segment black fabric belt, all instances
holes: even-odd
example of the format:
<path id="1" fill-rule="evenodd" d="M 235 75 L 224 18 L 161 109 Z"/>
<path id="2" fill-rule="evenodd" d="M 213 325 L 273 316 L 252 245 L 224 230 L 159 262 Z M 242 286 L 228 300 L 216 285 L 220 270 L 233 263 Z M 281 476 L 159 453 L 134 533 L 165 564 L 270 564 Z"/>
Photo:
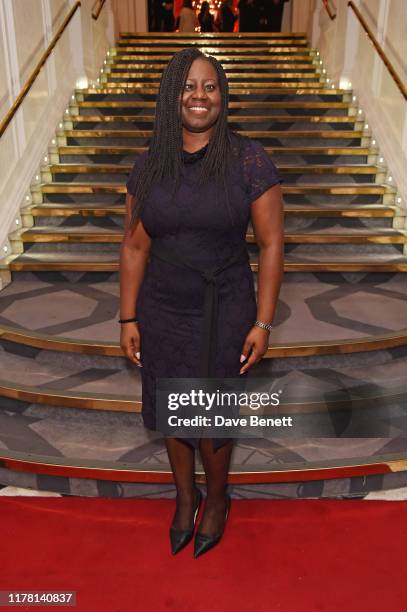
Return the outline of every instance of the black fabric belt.
<path id="1" fill-rule="evenodd" d="M 200 273 L 206 284 L 205 289 L 203 308 L 203 331 L 202 346 L 200 364 L 200 370 L 197 374 L 198 377 L 211 377 L 214 373 L 216 351 L 218 308 L 218 293 L 217 278 L 218 274 L 235 263 L 249 262 L 249 255 L 245 244 L 232 256 L 224 260 L 221 264 L 214 267 L 203 267 L 186 258 L 179 255 L 174 251 L 162 245 L 157 239 L 153 239 L 150 248 L 150 255 L 172 264 L 192 269 Z"/>

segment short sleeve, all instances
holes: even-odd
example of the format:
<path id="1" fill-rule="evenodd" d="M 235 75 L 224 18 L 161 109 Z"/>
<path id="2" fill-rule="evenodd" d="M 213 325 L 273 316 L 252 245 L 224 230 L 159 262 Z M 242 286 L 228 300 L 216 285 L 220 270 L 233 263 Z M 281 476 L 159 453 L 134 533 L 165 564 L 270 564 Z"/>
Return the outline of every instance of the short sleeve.
<path id="1" fill-rule="evenodd" d="M 132 195 L 134 195 L 138 179 L 141 171 L 144 165 L 144 161 L 147 155 L 147 151 L 145 151 L 138 155 L 136 159 L 130 174 L 126 183 L 127 192 Z"/>
<path id="2" fill-rule="evenodd" d="M 244 151 L 243 158 L 243 173 L 250 204 L 275 184 L 284 182 L 277 168 L 272 160 L 265 150 L 263 146 L 258 140 L 250 139 Z"/>

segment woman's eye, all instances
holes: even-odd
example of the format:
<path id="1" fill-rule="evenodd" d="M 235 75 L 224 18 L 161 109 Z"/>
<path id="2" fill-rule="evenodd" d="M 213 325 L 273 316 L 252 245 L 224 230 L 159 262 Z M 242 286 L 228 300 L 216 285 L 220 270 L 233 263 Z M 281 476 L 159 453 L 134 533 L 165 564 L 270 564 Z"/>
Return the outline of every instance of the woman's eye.
<path id="1" fill-rule="evenodd" d="M 213 84 L 207 84 L 206 87 L 208 89 L 211 91 L 213 91 L 215 89 L 215 85 Z M 190 83 L 186 83 L 185 85 L 185 89 L 193 88 L 193 84 Z"/>

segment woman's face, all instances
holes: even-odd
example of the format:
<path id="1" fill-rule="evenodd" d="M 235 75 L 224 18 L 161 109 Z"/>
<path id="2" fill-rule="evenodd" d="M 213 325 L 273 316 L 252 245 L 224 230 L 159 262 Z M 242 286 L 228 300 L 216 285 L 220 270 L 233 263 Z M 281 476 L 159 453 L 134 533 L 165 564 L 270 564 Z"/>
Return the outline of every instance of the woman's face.
<path id="1" fill-rule="evenodd" d="M 186 81 L 184 90 L 182 94 L 181 107 L 181 114 L 183 127 L 191 132 L 204 132 L 208 130 L 215 124 L 220 112 L 221 106 L 221 95 L 217 73 L 213 65 L 209 61 L 199 58 L 192 62 Z"/>

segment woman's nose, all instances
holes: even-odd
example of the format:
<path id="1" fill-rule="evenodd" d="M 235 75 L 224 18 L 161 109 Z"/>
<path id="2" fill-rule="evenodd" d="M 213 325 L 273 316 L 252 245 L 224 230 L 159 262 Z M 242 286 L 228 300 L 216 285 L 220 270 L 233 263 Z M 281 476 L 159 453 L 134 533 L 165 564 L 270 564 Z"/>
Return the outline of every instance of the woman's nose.
<path id="1" fill-rule="evenodd" d="M 197 87 L 193 93 L 193 97 L 205 98 L 207 97 L 207 93 L 204 87 L 197 86 Z"/>

